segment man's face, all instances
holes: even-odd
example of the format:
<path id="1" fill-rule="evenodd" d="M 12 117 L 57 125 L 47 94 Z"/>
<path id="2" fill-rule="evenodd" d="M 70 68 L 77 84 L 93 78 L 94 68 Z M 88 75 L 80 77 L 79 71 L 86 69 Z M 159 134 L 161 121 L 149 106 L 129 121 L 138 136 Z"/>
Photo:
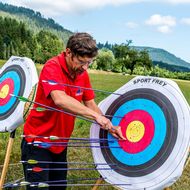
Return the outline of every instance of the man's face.
<path id="1" fill-rule="evenodd" d="M 68 57 L 68 64 L 69 68 L 73 74 L 77 75 L 81 74 L 88 69 L 89 65 L 92 64 L 93 60 L 93 58 L 90 58 L 86 56 L 84 57 L 73 55 L 72 52 L 67 52 L 66 50 Z"/>

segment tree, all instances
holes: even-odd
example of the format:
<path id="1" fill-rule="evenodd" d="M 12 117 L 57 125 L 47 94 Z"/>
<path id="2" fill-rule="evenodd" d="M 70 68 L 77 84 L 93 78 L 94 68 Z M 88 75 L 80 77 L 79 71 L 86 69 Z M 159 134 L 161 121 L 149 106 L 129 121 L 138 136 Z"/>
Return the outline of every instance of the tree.
<path id="1" fill-rule="evenodd" d="M 38 44 L 39 51 L 41 55 L 41 56 L 40 60 L 35 60 L 40 63 L 45 63 L 45 61 L 61 52 L 63 49 L 63 42 L 59 40 L 59 38 L 55 35 L 50 32 L 43 30 L 41 30 L 36 36 L 36 37 Z M 39 57 L 38 55 L 37 57 Z"/>
<path id="2" fill-rule="evenodd" d="M 129 49 L 128 45 L 124 44 L 120 44 L 122 45 L 115 45 L 113 48 L 113 50 L 117 64 L 117 66 L 120 66 L 121 68 L 122 73 L 124 70 L 124 63 L 127 58 L 128 60 L 128 53 Z"/>
<path id="3" fill-rule="evenodd" d="M 26 43 L 25 41 L 22 45 L 22 47 L 20 49 L 20 53 L 19 54 L 20 56 L 31 57 L 31 52 Z"/>
<path id="4" fill-rule="evenodd" d="M 105 48 L 104 48 L 100 50 L 99 49 L 99 53 L 96 59 L 97 69 L 100 70 L 111 71 L 113 66 L 114 60 L 115 62 L 114 56 L 112 51 Z"/>
<path id="5" fill-rule="evenodd" d="M 3 59 L 4 57 L 4 45 L 2 36 L 0 34 L 0 59 Z"/>
<path id="6" fill-rule="evenodd" d="M 152 62 L 149 57 L 148 52 L 144 51 L 138 52 L 138 51 L 134 49 L 129 47 L 129 45 L 133 42 L 129 40 L 128 42 L 127 40 L 127 44 L 115 45 L 113 49 L 114 50 L 114 54 L 116 59 L 117 65 L 120 65 L 122 73 L 123 72 L 124 72 L 128 69 L 130 70 L 130 74 L 133 74 L 134 68 L 138 65 L 142 65 L 148 68 L 151 68 L 152 66 Z"/>
<path id="7" fill-rule="evenodd" d="M 139 64 L 143 66 L 144 67 L 148 68 L 146 69 L 151 69 L 153 65 L 152 61 L 149 56 L 148 51 L 144 50 L 142 51 L 140 51 L 139 54 Z"/>
<path id="8" fill-rule="evenodd" d="M 128 57 L 126 59 L 124 63 L 125 68 L 130 69 L 131 72 L 130 73 L 132 76 L 135 66 L 140 63 L 138 52 L 139 51 L 133 50 L 135 49 L 130 49 L 128 53 Z"/>

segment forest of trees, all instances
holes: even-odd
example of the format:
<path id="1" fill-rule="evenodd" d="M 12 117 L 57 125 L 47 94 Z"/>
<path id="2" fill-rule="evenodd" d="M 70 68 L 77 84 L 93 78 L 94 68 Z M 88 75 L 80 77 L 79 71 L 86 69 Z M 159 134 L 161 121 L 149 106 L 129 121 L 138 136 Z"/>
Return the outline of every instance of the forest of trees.
<path id="1" fill-rule="evenodd" d="M 38 24 L 42 27 L 44 27 L 44 25 L 45 25 L 50 28 L 53 28 L 59 30 L 63 30 L 64 28 L 60 25 L 54 22 L 56 21 L 52 20 L 54 19 L 48 18 L 48 22 L 47 23 L 47 19 L 42 16 L 40 12 L 35 12 L 34 10 L 27 8 L 19 7 L 7 4 L 4 4 L 0 2 L 0 10 L 7 12 L 11 12 L 12 14 L 16 14 L 23 15 L 23 14 L 29 18 L 38 20 Z"/>
<path id="2" fill-rule="evenodd" d="M 64 46 L 63 41 L 61 40 L 55 35 L 48 31 L 42 30 L 36 34 L 34 34 L 29 30 L 28 30 L 23 22 L 18 22 L 17 20 L 13 19 L 7 17 L 7 18 L 0 17 L 0 59 L 8 59 L 11 55 L 24 56 L 29 57 L 38 63 L 43 63 L 49 58 L 55 55 L 56 55 L 62 51 Z"/>
<path id="3" fill-rule="evenodd" d="M 112 50 L 105 48 L 100 49 L 94 65 L 92 66 L 94 69 L 103 70 L 109 71 L 126 73 L 133 74 L 135 67 L 140 66 L 150 69 L 152 66 L 152 62 L 149 56 L 147 51 L 141 51 L 139 52 L 133 49 L 131 49 L 128 43 L 124 44 L 125 43 L 118 45 L 116 44 L 112 46 Z"/>
<path id="4" fill-rule="evenodd" d="M 149 47 L 141 46 L 130 46 L 130 48 L 138 51 L 138 52 L 146 50 L 148 53 L 150 58 L 151 58 L 153 65 L 153 66 L 157 66 L 157 65 L 161 68 L 163 68 L 170 71 L 177 72 L 190 72 L 189 63 L 188 63 L 172 54 L 163 49 Z M 110 50 L 113 51 L 113 49 L 114 45 L 109 43 L 108 40 L 105 44 L 99 42 L 98 45 L 97 43 L 99 49 L 101 49 L 105 48 Z M 132 40 L 128 40 L 130 41 L 126 41 L 128 45 L 132 44 Z"/>
<path id="5" fill-rule="evenodd" d="M 101 48 L 98 55 L 91 68 L 99 70 L 109 71 L 122 73 L 125 74 L 132 74 L 139 75 L 154 76 L 168 78 L 174 78 L 179 79 L 190 80 L 190 72 L 185 72 L 183 71 L 187 71 L 187 68 L 175 66 L 174 64 L 172 68 L 169 66 L 172 66 L 162 62 L 152 62 L 147 51 L 143 50 L 144 51 L 135 51 L 134 48 L 131 48 L 130 43 L 123 44 L 119 45 L 115 44 L 116 45 L 112 45 L 107 42 L 104 44 L 98 44 L 99 48 Z M 181 70 L 183 72 L 176 71 L 177 70 Z M 161 64 L 162 68 L 159 68 Z"/>

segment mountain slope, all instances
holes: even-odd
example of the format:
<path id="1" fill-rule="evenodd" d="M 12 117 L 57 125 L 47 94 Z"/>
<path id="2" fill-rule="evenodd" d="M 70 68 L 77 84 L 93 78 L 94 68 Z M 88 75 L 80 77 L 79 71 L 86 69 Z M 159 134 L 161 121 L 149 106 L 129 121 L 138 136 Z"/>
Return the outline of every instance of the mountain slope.
<path id="1" fill-rule="evenodd" d="M 55 34 L 64 41 L 64 44 L 72 33 L 72 32 L 64 28 L 60 25 L 56 23 L 55 22 L 53 19 L 49 18 L 47 19 L 42 16 L 41 13 L 33 11 L 33 10 L 27 8 L 14 6 L 12 5 L 4 4 L 0 2 L 0 16 L 5 17 L 10 17 L 23 22 L 26 24 L 27 28 L 28 28 L 35 33 L 36 33 L 43 29 L 47 30 Z"/>
<path id="2" fill-rule="evenodd" d="M 189 63 L 185 61 L 180 58 L 179 58 L 174 55 L 163 49 L 157 48 L 138 46 L 135 46 L 131 47 L 139 51 L 146 50 L 148 51 L 149 55 L 153 62 L 160 62 L 170 65 L 174 65 L 180 67 L 184 67 L 190 69 L 190 63 Z"/>

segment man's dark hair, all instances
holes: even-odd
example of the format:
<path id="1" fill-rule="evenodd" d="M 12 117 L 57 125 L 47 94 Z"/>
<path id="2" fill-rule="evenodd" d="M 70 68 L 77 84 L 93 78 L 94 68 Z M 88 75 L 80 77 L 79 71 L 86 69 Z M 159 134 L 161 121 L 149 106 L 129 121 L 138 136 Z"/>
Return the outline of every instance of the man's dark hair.
<path id="1" fill-rule="evenodd" d="M 92 58 L 96 56 L 98 52 L 98 49 L 96 45 L 96 41 L 94 40 L 92 36 L 87 33 L 74 33 L 69 39 L 67 43 L 66 49 L 68 47 L 75 56 L 79 56 L 83 57 L 86 56 Z"/>

